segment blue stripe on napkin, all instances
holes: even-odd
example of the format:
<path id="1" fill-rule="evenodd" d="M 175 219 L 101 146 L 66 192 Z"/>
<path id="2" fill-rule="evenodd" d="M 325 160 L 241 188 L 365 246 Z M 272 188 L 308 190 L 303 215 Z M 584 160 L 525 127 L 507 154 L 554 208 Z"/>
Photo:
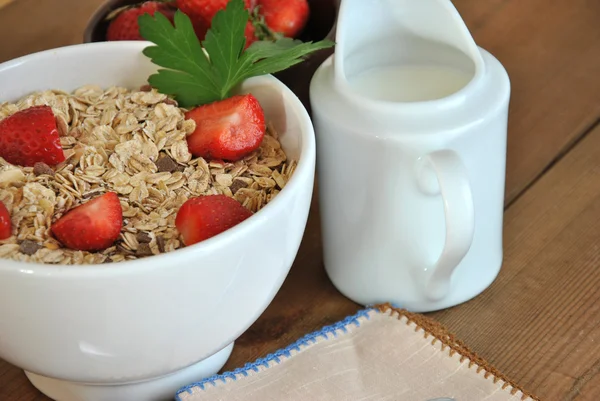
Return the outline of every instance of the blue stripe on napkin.
<path id="1" fill-rule="evenodd" d="M 367 308 L 332 325 L 326 326 L 319 330 L 307 335 L 288 346 L 253 362 L 248 363 L 242 367 L 229 372 L 215 375 L 184 387 L 178 391 L 175 397 L 175 401 L 182 401 L 180 394 L 187 392 L 192 394 L 192 388 L 199 388 L 203 391 L 208 384 L 215 386 L 218 381 L 226 383 L 228 379 L 237 380 L 238 378 L 248 376 L 249 371 L 259 372 L 259 367 L 269 368 L 271 362 L 280 363 L 282 359 L 286 359 L 291 357 L 291 351 L 295 351 L 300 352 L 302 348 L 308 346 L 317 342 L 317 339 L 322 338 L 326 340 L 337 337 L 339 330 L 346 334 L 348 325 L 360 326 L 359 318 L 363 317 L 369 319 L 369 312 L 374 310 L 379 311 L 379 309 L 373 308 Z"/>

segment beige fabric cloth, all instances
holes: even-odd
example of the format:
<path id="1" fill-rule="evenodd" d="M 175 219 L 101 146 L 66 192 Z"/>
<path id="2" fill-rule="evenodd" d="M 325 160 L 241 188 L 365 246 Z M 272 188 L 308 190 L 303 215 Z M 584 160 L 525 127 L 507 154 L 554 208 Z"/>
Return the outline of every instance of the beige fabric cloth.
<path id="1" fill-rule="evenodd" d="M 446 397 L 459 401 L 508 401 L 535 400 L 504 380 L 501 374 L 488 366 L 436 323 L 420 315 L 414 315 L 385 306 L 367 311 L 357 316 L 353 323 L 345 325 L 346 331 L 339 329 L 333 334 L 318 337 L 315 342 L 300 346 L 300 351 L 291 351 L 291 356 L 269 361 L 268 367 L 260 366 L 257 372 L 248 369 L 246 376 L 238 372 L 235 380 L 230 377 L 219 377 L 215 380 L 189 387 L 178 394 L 178 401 L 272 401 L 293 400 L 328 401 L 336 400 L 355 401 L 425 401 Z"/>

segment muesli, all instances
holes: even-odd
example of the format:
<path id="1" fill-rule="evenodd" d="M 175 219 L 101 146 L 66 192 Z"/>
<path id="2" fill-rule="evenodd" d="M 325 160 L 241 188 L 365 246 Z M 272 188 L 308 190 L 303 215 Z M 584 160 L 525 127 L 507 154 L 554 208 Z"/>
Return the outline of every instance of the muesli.
<path id="1" fill-rule="evenodd" d="M 0 104 L 0 120 L 32 106 L 49 105 L 55 114 L 66 161 L 54 167 L 38 162 L 33 168 L 13 165 L 0 158 L 0 201 L 16 213 L 12 217 L 14 235 L 0 243 L 0 258 L 56 264 L 92 264 L 124 261 L 175 250 L 183 246 L 174 222 L 177 212 L 188 199 L 199 195 L 222 194 L 235 199 L 252 212 L 260 210 L 284 187 L 293 173 L 296 161 L 288 161 L 274 129 L 269 127 L 259 148 L 237 162 L 207 161 L 201 157 L 192 157 L 185 138 L 195 130 L 195 122 L 184 118 L 185 109 L 179 108 L 172 99 L 154 90 L 136 91 L 115 87 L 105 89 L 89 85 L 68 93 L 55 90 L 31 94 L 15 103 Z M 51 235 L 50 226 L 69 210 L 109 191 L 117 192 L 123 211 L 123 226 L 119 238 L 113 246 L 99 252 L 89 252 L 67 249 Z"/>

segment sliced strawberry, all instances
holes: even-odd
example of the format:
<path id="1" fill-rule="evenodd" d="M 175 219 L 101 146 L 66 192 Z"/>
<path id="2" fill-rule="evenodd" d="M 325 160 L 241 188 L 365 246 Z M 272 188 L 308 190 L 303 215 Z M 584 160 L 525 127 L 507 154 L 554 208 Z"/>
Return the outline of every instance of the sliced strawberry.
<path id="1" fill-rule="evenodd" d="M 34 106 L 18 112 L 0 121 L 0 156 L 13 165 L 32 166 L 38 161 L 53 166 L 66 160 L 61 145 L 56 121 L 51 107 L 47 106 Z"/>
<path id="2" fill-rule="evenodd" d="M 302 31 L 307 23 L 310 12 L 309 5 L 307 0 L 258 0 L 259 11 L 262 15 L 266 24 L 270 30 L 288 37 L 293 38 L 297 37 Z"/>
<path id="3" fill-rule="evenodd" d="M 71 210 L 52 225 L 51 229 L 54 235 L 62 244 L 71 249 L 85 251 L 97 251 L 105 249 L 111 246 L 118 238 L 123 224 L 122 209 L 118 196 L 114 192 L 109 192 Z"/>
<path id="4" fill-rule="evenodd" d="M 8 238 L 12 235 L 11 232 L 11 220 L 9 212 L 3 202 L 0 201 L 0 240 L 4 240 Z"/>
<path id="5" fill-rule="evenodd" d="M 257 99 L 250 94 L 234 96 L 224 100 L 197 107 L 186 113 L 186 119 L 193 119 L 196 123 L 196 129 L 187 139 L 189 150 L 195 156 L 199 156 L 208 159 L 221 159 L 231 161 L 239 160 L 259 147 L 263 139 L 266 130 L 264 112 Z"/>
<path id="6" fill-rule="evenodd" d="M 143 40 L 140 34 L 139 29 L 138 18 L 146 13 L 153 16 L 157 11 L 164 15 L 173 23 L 175 13 L 175 9 L 168 4 L 160 1 L 146 1 L 133 6 L 128 6 L 120 9 L 115 18 L 111 20 L 110 24 L 107 30 L 106 38 L 108 41 L 129 40 Z"/>
<path id="7" fill-rule="evenodd" d="M 184 244 L 188 246 L 205 240 L 223 232 L 231 228 L 240 223 L 252 215 L 252 212 L 247 209 L 234 199 L 223 195 L 209 195 L 190 199 L 184 203 L 178 212 L 175 223 L 178 230 L 182 236 Z"/>

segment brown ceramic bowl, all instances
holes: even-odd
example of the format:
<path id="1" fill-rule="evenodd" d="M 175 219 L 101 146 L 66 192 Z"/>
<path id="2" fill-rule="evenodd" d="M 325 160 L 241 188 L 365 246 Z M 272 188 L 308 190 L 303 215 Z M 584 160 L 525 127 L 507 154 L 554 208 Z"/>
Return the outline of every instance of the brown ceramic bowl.
<path id="1" fill-rule="evenodd" d="M 324 39 L 334 40 L 336 18 L 340 0 L 308 0 L 311 12 L 308 23 L 299 39 L 303 41 L 318 41 Z M 330 48 L 311 54 L 306 61 L 274 75 L 290 88 L 300 99 L 310 114 L 309 89 L 310 81 L 315 71 L 324 60 L 332 54 L 334 48 Z M 140 0 L 108 0 L 99 7 L 90 19 L 84 33 L 84 43 L 105 41 L 108 24 L 105 17 L 113 10 L 119 7 L 140 2 Z"/>

